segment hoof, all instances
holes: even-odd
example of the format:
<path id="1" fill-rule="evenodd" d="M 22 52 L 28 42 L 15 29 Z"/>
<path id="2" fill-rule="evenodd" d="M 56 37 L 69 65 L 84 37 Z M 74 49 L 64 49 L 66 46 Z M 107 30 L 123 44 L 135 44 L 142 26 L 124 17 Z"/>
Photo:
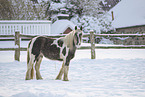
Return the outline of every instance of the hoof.
<path id="1" fill-rule="evenodd" d="M 63 81 L 70 81 L 67 79 L 63 79 Z"/>
<path id="2" fill-rule="evenodd" d="M 57 76 L 55 80 L 61 80 L 63 78 L 61 76 Z"/>
<path id="3" fill-rule="evenodd" d="M 43 80 L 43 78 L 37 78 L 37 80 Z"/>
<path id="4" fill-rule="evenodd" d="M 57 78 L 54 80 L 61 80 L 61 78 Z"/>
<path id="5" fill-rule="evenodd" d="M 25 80 L 30 80 L 32 79 L 25 78 Z"/>

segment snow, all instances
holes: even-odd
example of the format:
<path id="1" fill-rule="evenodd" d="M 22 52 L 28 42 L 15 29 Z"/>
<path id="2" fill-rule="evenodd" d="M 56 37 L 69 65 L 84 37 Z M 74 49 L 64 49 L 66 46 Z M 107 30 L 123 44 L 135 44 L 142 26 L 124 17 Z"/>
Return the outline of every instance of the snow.
<path id="1" fill-rule="evenodd" d="M 98 17 L 88 16 L 83 16 L 80 18 L 77 16 L 74 17 L 70 20 L 75 24 L 81 26 L 83 26 L 83 30 L 84 32 L 88 32 L 93 29 L 94 30 L 97 32 L 101 31 L 100 30 L 100 26 L 99 28 L 98 23 L 99 22 L 97 18 Z M 79 22 L 78 20 L 79 18 Z"/>
<path id="2" fill-rule="evenodd" d="M 116 37 L 117 39 L 124 40 L 128 39 L 130 37 L 124 37 L 126 38 L 122 37 Z"/>
<path id="3" fill-rule="evenodd" d="M 144 3 L 145 5 L 145 0 L 121 0 L 118 4 L 109 11 L 110 17 L 111 19 L 111 11 L 113 11 L 114 15 L 114 19 L 113 23 L 112 23 L 115 28 L 127 27 L 132 26 L 141 25 L 145 25 L 145 14 L 144 10 L 145 8 Z"/>
<path id="4" fill-rule="evenodd" d="M 26 62 L 27 57 L 26 56 L 27 51 L 22 51 L 21 54 L 20 62 L 14 61 L 14 51 L 0 51 L 0 97 L 145 97 L 145 64 L 144 66 L 145 60 L 145 49 L 96 49 L 96 59 L 90 59 L 91 55 L 90 54 L 90 50 L 77 50 L 75 57 L 70 63 L 69 76 L 69 81 L 65 82 L 65 81 L 54 80 L 58 73 L 61 67 L 62 62 L 49 60 L 45 58 L 42 60 L 40 71 L 44 80 L 35 80 L 37 79 L 26 81 L 24 80 L 27 67 Z M 0 47 L 4 47 L 13 46 L 11 42 L 4 42 L 0 42 Z M 21 41 L 21 46 L 27 46 L 28 42 Z M 82 45 L 88 45 L 87 43 Z"/>
<path id="5" fill-rule="evenodd" d="M 103 44 L 114 44 L 112 43 L 114 42 L 109 39 L 103 38 L 102 36 L 102 40 L 98 43 Z"/>
<path id="6" fill-rule="evenodd" d="M 69 17 L 69 15 L 67 14 L 59 14 L 56 16 L 64 16 Z"/>
<path id="7" fill-rule="evenodd" d="M 40 24 L 38 23 L 51 23 L 51 21 L 47 20 L 0 20 L 1 25 L 2 24 L 5 23 L 9 23 L 9 24 L 13 23 L 17 24 L 18 23 L 26 23 L 24 24 L 28 23 L 32 23 L 32 24 L 36 23 Z"/>
<path id="8" fill-rule="evenodd" d="M 75 24 L 81 26 L 83 26 L 83 30 L 86 34 L 87 33 L 91 30 L 95 30 L 93 31 L 97 33 L 98 34 L 102 32 L 100 31 L 106 32 L 110 30 L 111 29 L 113 29 L 111 25 L 111 21 L 112 22 L 109 17 L 111 16 L 108 14 L 103 15 L 105 16 L 100 16 L 96 17 L 88 15 L 84 15 L 81 17 L 80 17 L 76 15 L 75 17 L 71 18 L 71 21 Z"/>
<path id="9" fill-rule="evenodd" d="M 75 27 L 75 23 L 74 25 L 71 21 L 67 20 L 58 20 L 52 24 L 52 33 L 50 34 L 58 34 L 62 33 L 69 27 L 73 30 Z"/>
<path id="10" fill-rule="evenodd" d="M 51 8 L 53 10 L 57 10 L 63 7 L 65 7 L 66 4 L 64 3 L 56 3 L 52 2 L 51 5 L 52 5 Z"/>

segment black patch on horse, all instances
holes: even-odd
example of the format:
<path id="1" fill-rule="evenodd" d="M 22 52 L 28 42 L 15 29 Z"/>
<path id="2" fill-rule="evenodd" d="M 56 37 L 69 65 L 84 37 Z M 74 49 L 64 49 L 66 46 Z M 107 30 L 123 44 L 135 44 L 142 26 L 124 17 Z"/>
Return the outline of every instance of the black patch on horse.
<path id="1" fill-rule="evenodd" d="M 75 37 L 77 40 L 77 45 L 79 41 L 79 36 L 78 38 L 77 33 L 75 33 Z"/>
<path id="2" fill-rule="evenodd" d="M 79 35 L 79 38 L 81 38 L 82 34 L 81 32 Z"/>
<path id="3" fill-rule="evenodd" d="M 57 45 L 53 44 L 53 41 L 56 40 L 51 38 L 45 37 L 38 37 L 35 41 L 32 48 L 32 54 L 35 55 L 35 60 L 37 60 L 37 59 L 40 55 L 41 54 L 45 56 L 47 58 L 54 60 L 61 60 L 62 62 L 62 59 L 60 59 L 60 48 L 57 47 Z"/>
<path id="4" fill-rule="evenodd" d="M 40 53 L 45 41 L 45 38 L 43 37 L 38 37 L 35 41 L 32 48 L 32 54 L 35 55 L 35 61 L 37 58 L 40 54 Z"/>
<path id="5" fill-rule="evenodd" d="M 63 45 L 63 41 L 62 40 L 58 40 L 58 44 L 61 48 Z"/>
<path id="6" fill-rule="evenodd" d="M 47 58 L 54 60 L 63 60 L 61 59 L 60 58 L 60 48 L 58 48 L 56 44 L 52 44 L 55 39 L 47 38 L 46 37 L 46 42 L 45 40 L 44 46 L 42 50 L 43 55 Z"/>
<path id="7" fill-rule="evenodd" d="M 62 52 L 65 57 L 66 54 L 66 48 L 65 46 Z"/>
<path id="8" fill-rule="evenodd" d="M 64 65 L 69 66 L 69 64 L 70 60 L 74 58 L 76 49 L 72 50 L 73 51 L 69 50 L 68 55 L 66 59 L 66 64 Z"/>

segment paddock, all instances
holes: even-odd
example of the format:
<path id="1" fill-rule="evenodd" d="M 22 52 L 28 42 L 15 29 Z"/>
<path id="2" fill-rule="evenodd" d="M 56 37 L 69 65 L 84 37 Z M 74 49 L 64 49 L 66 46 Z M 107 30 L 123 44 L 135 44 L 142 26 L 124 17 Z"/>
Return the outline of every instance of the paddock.
<path id="1" fill-rule="evenodd" d="M 6 51 L 8 52 L 2 51 L 0 53 L 0 67 L 0 81 L 0 96 L 9 97 L 65 97 L 86 97 L 90 96 L 94 97 L 98 96 L 105 97 L 114 97 L 112 96 L 119 97 L 144 97 L 145 95 L 145 65 L 144 67 L 145 59 L 145 50 L 143 49 L 96 49 L 97 54 L 96 55 L 96 59 L 90 59 L 90 56 L 87 56 L 91 53 L 90 50 L 84 49 L 86 50 L 77 50 L 75 58 L 72 61 L 70 65 L 69 82 L 57 81 L 56 82 L 55 78 L 60 68 L 62 63 L 58 61 L 52 61 L 47 59 L 43 59 L 40 70 L 41 70 L 43 78 L 43 80 L 36 81 L 36 80 L 27 81 L 23 80 L 25 79 L 26 65 L 26 51 L 21 51 L 21 58 L 20 56 L 21 61 L 19 62 L 14 60 L 13 56 L 14 52 L 15 51 Z"/>
<path id="2" fill-rule="evenodd" d="M 70 67 L 70 71 L 69 75 L 71 80 L 68 82 L 57 81 L 54 79 L 58 72 L 61 67 L 61 62 L 48 60 L 49 59 L 43 59 L 41 68 L 42 76 L 44 76 L 43 80 L 39 81 L 34 80 L 30 81 L 25 81 L 26 63 L 26 51 L 21 51 L 20 58 L 20 62 L 14 60 L 13 56 L 16 52 L 14 50 L 10 51 L 0 51 L 0 71 L 1 75 L 0 80 L 0 96 L 15 97 L 25 96 L 30 97 L 67 97 L 86 97 L 90 96 L 97 97 L 95 96 L 108 97 L 113 97 L 111 96 L 120 97 L 145 97 L 145 65 L 144 67 L 145 59 L 145 51 L 144 47 L 139 49 L 134 47 L 134 49 L 129 49 L 132 47 L 126 48 L 121 44 L 118 48 L 122 46 L 123 49 L 110 49 L 115 45 L 102 45 L 98 44 L 94 46 L 100 46 L 100 48 L 95 49 L 96 54 L 95 55 L 95 59 L 91 60 L 91 52 L 90 48 L 91 44 L 82 44 L 82 46 L 85 46 L 90 49 L 77 49 L 75 57 L 72 61 Z M 0 46 L 5 48 L 12 47 L 12 49 L 15 45 L 14 41 L 0 41 Z M 28 41 L 21 41 L 21 47 L 27 48 Z M 111 47 L 108 49 L 101 49 L 109 46 Z"/>

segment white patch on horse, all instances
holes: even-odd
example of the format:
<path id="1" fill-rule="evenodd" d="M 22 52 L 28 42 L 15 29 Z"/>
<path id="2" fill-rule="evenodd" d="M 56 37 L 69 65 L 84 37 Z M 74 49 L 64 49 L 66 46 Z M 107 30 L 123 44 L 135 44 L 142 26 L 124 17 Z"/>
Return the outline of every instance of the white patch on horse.
<path id="1" fill-rule="evenodd" d="M 31 42 L 29 49 L 28 47 L 30 59 L 34 59 L 35 61 L 35 55 L 32 54 L 32 50 L 35 40 L 40 36 L 33 38 Z M 30 65 L 31 65 L 31 64 L 30 63 Z"/>
<path id="2" fill-rule="evenodd" d="M 64 59 L 64 56 L 62 52 L 63 52 L 64 47 L 66 47 L 63 42 L 63 45 L 60 49 L 60 58 L 63 59 Z"/>
<path id="3" fill-rule="evenodd" d="M 62 48 L 58 45 L 58 42 L 59 38 L 55 40 L 54 40 L 52 44 L 50 45 L 54 45 L 53 44 L 57 46 L 58 48 Z"/>
<path id="4" fill-rule="evenodd" d="M 60 48 L 60 52 L 59 56 L 60 54 L 60 59 L 65 59 L 66 57 L 67 54 L 68 56 L 67 52 L 67 48 L 65 43 L 62 39 L 63 42 L 62 47 L 58 45 L 58 40 L 60 40 L 60 38 L 59 38 L 55 40 L 54 40 L 52 44 L 50 45 L 56 45 L 58 49 L 59 48 Z M 64 53 L 62 53 L 65 47 L 66 47 L 66 52 L 65 56 L 62 54 Z"/>
<path id="5" fill-rule="evenodd" d="M 69 52 L 69 48 L 66 47 L 66 52 L 65 57 L 61 51 L 61 53 L 63 56 L 64 63 L 66 63 L 66 57 L 67 57 Z"/>

